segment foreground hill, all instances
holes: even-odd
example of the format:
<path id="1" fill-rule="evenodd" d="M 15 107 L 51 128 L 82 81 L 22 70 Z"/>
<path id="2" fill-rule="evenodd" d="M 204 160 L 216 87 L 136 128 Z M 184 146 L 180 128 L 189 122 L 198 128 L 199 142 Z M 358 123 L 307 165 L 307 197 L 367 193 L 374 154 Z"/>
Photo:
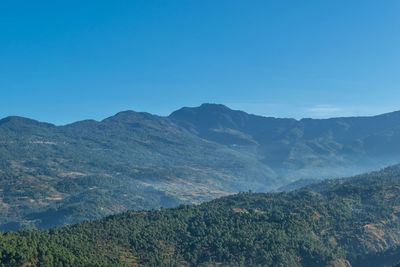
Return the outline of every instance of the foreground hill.
<path id="1" fill-rule="evenodd" d="M 8 233 L 0 235 L 0 250 L 2 266 L 216 266 L 345 266 L 376 267 L 391 266 L 400 261 L 400 164 L 380 171 L 347 179 L 325 182 L 287 193 L 244 193 L 219 199 L 196 206 L 180 206 L 179 208 L 156 211 L 128 212 L 120 215 L 112 216 L 97 222 L 86 222 L 81 224 L 48 231 L 15 233 Z"/>
<path id="2" fill-rule="evenodd" d="M 400 161 L 400 155 L 397 150 L 400 145 L 400 112 L 371 117 L 318 120 L 307 119 L 303 120 L 268 118 L 233 110 L 221 105 L 205 104 L 197 108 L 184 108 L 164 117 L 130 111 L 122 112 L 102 121 L 87 120 L 63 126 L 57 126 L 19 117 L 10 117 L 0 120 L 0 223 L 0 230 L 13 230 L 38 227 L 45 228 L 95 219 L 131 209 L 149 209 L 201 202 L 243 191 L 267 192 L 281 188 L 297 179 L 324 178 L 352 175 Z"/>

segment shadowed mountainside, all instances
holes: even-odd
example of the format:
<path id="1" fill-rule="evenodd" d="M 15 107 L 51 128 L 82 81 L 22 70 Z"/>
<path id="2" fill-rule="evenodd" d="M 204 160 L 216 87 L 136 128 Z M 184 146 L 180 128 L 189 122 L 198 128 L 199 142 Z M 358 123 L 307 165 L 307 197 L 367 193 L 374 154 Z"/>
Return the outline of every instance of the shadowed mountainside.
<path id="1" fill-rule="evenodd" d="M 205 139 L 239 149 L 254 152 L 262 162 L 269 166 L 282 176 L 296 178 L 329 177 L 345 175 L 349 173 L 360 173 L 368 169 L 372 170 L 381 164 L 396 163 L 400 158 L 398 151 L 400 144 L 400 111 L 371 117 L 358 117 L 323 119 L 304 119 L 300 120 L 265 117 L 248 114 L 242 111 L 234 111 L 222 105 L 205 104 L 196 108 L 184 108 L 171 114 L 171 118 L 183 127 Z"/>

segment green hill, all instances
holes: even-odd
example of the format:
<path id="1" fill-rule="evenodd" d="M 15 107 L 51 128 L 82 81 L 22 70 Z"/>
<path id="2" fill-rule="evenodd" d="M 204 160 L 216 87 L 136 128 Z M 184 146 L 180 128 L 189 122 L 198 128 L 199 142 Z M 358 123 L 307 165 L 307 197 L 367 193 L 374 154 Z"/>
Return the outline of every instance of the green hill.
<path id="1" fill-rule="evenodd" d="M 400 165 L 379 171 L 347 179 L 334 180 L 312 185 L 302 189 L 286 193 L 242 193 L 222 198 L 196 206 L 181 206 L 177 208 L 157 211 L 133 211 L 109 217 L 99 221 L 84 223 L 52 230 L 15 233 L 5 233 L 0 236 L 0 249 L 2 266 L 216 266 L 338 266 L 369 267 L 391 266 L 400 261 Z"/>

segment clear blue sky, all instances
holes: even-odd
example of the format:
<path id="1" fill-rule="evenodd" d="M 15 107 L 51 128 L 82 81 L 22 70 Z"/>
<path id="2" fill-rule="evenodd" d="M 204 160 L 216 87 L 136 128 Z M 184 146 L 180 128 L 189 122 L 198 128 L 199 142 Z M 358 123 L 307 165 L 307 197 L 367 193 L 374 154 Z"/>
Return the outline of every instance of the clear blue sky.
<path id="1" fill-rule="evenodd" d="M 231 0 L 181 0 L 79 1 L 3 0 L 0 5 L 0 117 L 19 115 L 60 124 L 87 118 L 101 119 L 121 110 L 131 109 L 165 115 L 182 106 L 195 106 L 204 102 L 221 103 L 253 113 L 284 117 L 321 117 L 376 114 L 400 109 L 400 0 L 309 0 L 305 1 Z"/>

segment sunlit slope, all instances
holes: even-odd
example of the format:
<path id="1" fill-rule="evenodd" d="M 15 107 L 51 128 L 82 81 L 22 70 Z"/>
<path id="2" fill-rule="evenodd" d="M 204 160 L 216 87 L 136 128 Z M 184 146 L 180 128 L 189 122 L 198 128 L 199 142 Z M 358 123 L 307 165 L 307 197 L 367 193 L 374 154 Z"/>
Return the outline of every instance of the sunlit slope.
<path id="1" fill-rule="evenodd" d="M 400 146 L 400 113 L 396 112 L 375 117 L 343 118 L 324 120 L 303 120 L 267 118 L 232 110 L 222 105 L 205 104 L 197 108 L 184 108 L 166 117 L 130 111 L 122 112 L 102 121 L 87 120 L 64 126 L 58 126 L 18 117 L 10 117 L 0 120 L 0 210 L 3 215 L 0 219 L 0 228 L 5 230 L 35 227 L 45 228 L 97 218 L 131 209 L 149 209 L 163 207 L 172 207 L 182 203 L 198 203 L 241 191 L 265 192 L 278 189 L 299 179 L 320 179 L 357 174 L 400 161 L 398 150 Z"/>
<path id="2" fill-rule="evenodd" d="M 16 234 L 4 234 L 0 236 L 0 251 L 3 256 L 3 265 L 9 266 L 126 266 L 310 266 L 372 266 L 377 267 L 390 266 L 400 261 L 400 220 L 400 166 L 394 166 L 385 170 L 348 179 L 326 182 L 288 193 L 263 194 L 247 193 L 226 197 L 196 206 L 182 206 L 178 208 L 144 212 L 130 212 L 101 220 L 44 232 L 31 232 Z"/>

